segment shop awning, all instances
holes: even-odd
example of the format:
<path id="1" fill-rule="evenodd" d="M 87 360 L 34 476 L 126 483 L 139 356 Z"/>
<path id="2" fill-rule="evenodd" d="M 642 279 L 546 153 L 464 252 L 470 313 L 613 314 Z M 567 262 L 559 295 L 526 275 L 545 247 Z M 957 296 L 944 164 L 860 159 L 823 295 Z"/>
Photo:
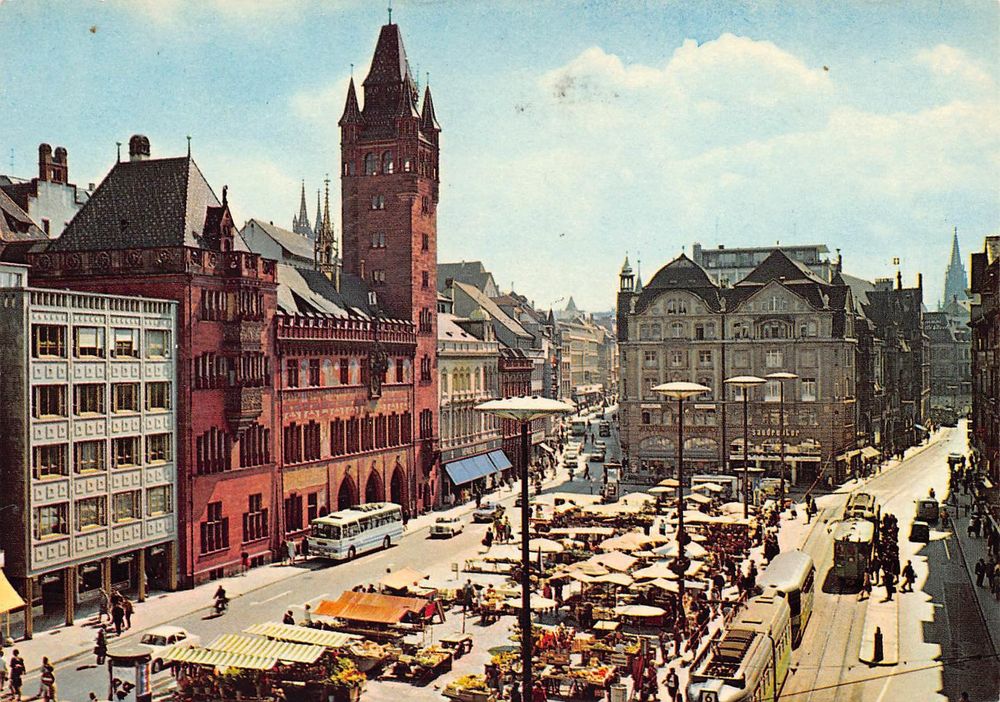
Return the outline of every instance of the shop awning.
<path id="1" fill-rule="evenodd" d="M 497 472 L 495 465 L 483 454 L 462 459 L 445 464 L 444 467 L 449 477 L 455 485 L 463 485 L 478 479 Z"/>
<path id="2" fill-rule="evenodd" d="M 236 634 L 226 634 L 218 637 L 209 644 L 207 648 L 214 651 L 222 651 L 235 654 L 243 654 L 260 658 L 271 659 L 276 659 L 280 661 L 312 664 L 324 655 L 326 649 L 321 646 L 273 640 L 256 636 Z"/>
<path id="3" fill-rule="evenodd" d="M 398 597 L 374 593 L 365 593 L 349 591 L 344 593 L 335 601 L 322 601 L 315 609 L 315 615 L 340 618 L 349 620 L 388 624 L 400 623 L 408 613 L 422 613 L 428 601 L 421 598 Z"/>
<path id="4" fill-rule="evenodd" d="M 547 452 L 547 453 L 554 454 L 555 452 L 547 443 L 543 442 L 538 444 L 539 447 L 543 450 Z"/>
<path id="5" fill-rule="evenodd" d="M 246 633 L 282 641 L 287 641 L 331 648 L 341 648 L 362 637 L 356 635 L 322 630 L 308 627 L 271 622 L 267 622 L 254 625 L 245 629 Z"/>
<path id="6" fill-rule="evenodd" d="M 505 454 L 502 450 L 495 450 L 488 453 L 487 456 L 489 460 L 490 460 L 498 471 L 506 470 L 512 467 L 512 464 Z"/>
<path id="7" fill-rule="evenodd" d="M 865 459 L 873 459 L 879 457 L 880 453 L 879 450 L 873 447 L 868 446 L 861 449 L 862 455 Z"/>
<path id="8" fill-rule="evenodd" d="M 159 656 L 163 661 L 179 662 L 212 667 L 235 668 L 254 670 L 270 670 L 276 667 L 278 663 L 277 658 L 268 658 L 197 647 L 173 646 L 163 651 Z"/>
<path id="9" fill-rule="evenodd" d="M 4 573 L 0 569 L 0 613 L 5 613 L 20 608 L 24 606 L 24 601 L 9 582 Z"/>

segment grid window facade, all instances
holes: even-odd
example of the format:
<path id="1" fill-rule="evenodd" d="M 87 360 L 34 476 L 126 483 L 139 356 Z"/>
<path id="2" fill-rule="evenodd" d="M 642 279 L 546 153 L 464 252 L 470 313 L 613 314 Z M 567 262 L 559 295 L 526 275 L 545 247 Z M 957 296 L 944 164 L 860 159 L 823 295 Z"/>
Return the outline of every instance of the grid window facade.
<path id="1" fill-rule="evenodd" d="M 169 485 L 151 487 L 147 491 L 147 512 L 148 516 L 158 516 L 170 513 L 172 510 L 172 500 L 171 489 Z"/>
<path id="2" fill-rule="evenodd" d="M 67 456 L 67 446 L 63 443 L 33 447 L 33 474 L 36 479 L 64 476 L 68 475 Z"/>
<path id="3" fill-rule="evenodd" d="M 68 534 L 68 502 L 59 504 L 42 506 L 35 509 L 34 534 L 35 539 L 39 540 Z"/>
<path id="4" fill-rule="evenodd" d="M 146 409 L 149 411 L 164 411 L 171 409 L 171 388 L 169 382 L 151 382 L 146 384 Z"/>
<path id="5" fill-rule="evenodd" d="M 229 548 L 229 522 L 228 517 L 223 517 L 222 502 L 213 502 L 208 504 L 206 519 L 200 525 L 200 551 L 202 555 L 223 550 Z"/>
<path id="6" fill-rule="evenodd" d="M 37 324 L 32 326 L 32 357 L 37 358 L 66 358 L 66 328 L 60 325 L 51 325 Z"/>
<path id="7" fill-rule="evenodd" d="M 66 417 L 66 387 L 62 385 L 40 385 L 33 388 L 33 417 L 37 418 Z"/>
<path id="8" fill-rule="evenodd" d="M 76 502 L 74 507 L 76 524 L 75 525 L 76 530 L 80 531 L 92 528 L 102 527 L 107 525 L 107 499 L 104 495 L 80 500 Z"/>
<path id="9" fill-rule="evenodd" d="M 79 442 L 74 445 L 74 471 L 79 474 L 103 471 L 106 467 L 106 460 L 105 456 L 106 448 L 106 442 L 102 440 L 87 441 Z"/>
<path id="10" fill-rule="evenodd" d="M 262 494 L 258 493 L 249 495 L 247 512 L 243 513 L 243 533 L 242 542 L 247 543 L 267 538 L 268 534 L 268 512 L 267 508 L 263 507 Z"/>
<path id="11" fill-rule="evenodd" d="M 73 389 L 74 410 L 74 414 L 79 415 L 104 414 L 106 410 L 105 398 L 106 388 L 105 384 L 93 383 L 87 384 L 75 385 Z"/>
<path id="12" fill-rule="evenodd" d="M 112 498 L 113 502 L 113 513 L 112 518 L 115 523 L 119 523 L 131 521 L 141 517 L 140 505 L 141 501 L 141 493 L 138 491 L 128 491 L 126 492 L 114 494 Z"/>
<path id="13" fill-rule="evenodd" d="M 76 327 L 74 330 L 74 354 L 76 358 L 86 359 L 87 358 L 94 358 L 99 359 L 105 357 L 105 329 L 97 327 Z"/>
<path id="14" fill-rule="evenodd" d="M 112 413 L 130 413 L 139 411 L 139 383 L 117 383 L 112 385 Z"/>
<path id="15" fill-rule="evenodd" d="M 112 468 L 121 468 L 132 467 L 138 465 L 140 460 L 140 437 L 121 437 L 112 439 Z"/>

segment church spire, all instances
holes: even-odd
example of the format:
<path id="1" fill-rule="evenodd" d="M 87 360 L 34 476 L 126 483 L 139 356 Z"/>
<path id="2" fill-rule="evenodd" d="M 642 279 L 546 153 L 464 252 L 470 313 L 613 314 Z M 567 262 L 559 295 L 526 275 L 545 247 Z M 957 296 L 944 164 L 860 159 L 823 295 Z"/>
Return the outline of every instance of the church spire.
<path id="1" fill-rule="evenodd" d="M 329 188 L 330 180 L 328 176 L 324 181 L 325 185 L 324 204 L 322 217 L 317 226 L 314 248 L 314 267 L 332 281 L 338 290 L 340 286 L 340 261 L 338 249 L 330 216 L 329 203 Z"/>
<path id="2" fill-rule="evenodd" d="M 961 265 L 961 259 L 957 234 L 957 226 L 953 228 L 953 239 L 951 251 L 951 255 L 949 263 L 949 267 Z"/>
<path id="3" fill-rule="evenodd" d="M 953 238 L 950 258 L 946 273 L 944 296 L 941 307 L 946 307 L 953 302 L 966 300 L 968 283 L 966 271 L 962 262 L 957 233 L 957 226 L 953 230 Z"/>
<path id="4" fill-rule="evenodd" d="M 293 232 L 308 238 L 311 234 L 311 230 L 306 205 L 304 179 L 301 184 L 300 201 L 300 206 L 298 216 L 293 218 Z"/>
<path id="5" fill-rule="evenodd" d="M 317 237 L 320 229 L 322 216 L 321 201 L 321 190 L 317 188 L 317 194 L 316 215 L 314 221 L 314 238 Z"/>

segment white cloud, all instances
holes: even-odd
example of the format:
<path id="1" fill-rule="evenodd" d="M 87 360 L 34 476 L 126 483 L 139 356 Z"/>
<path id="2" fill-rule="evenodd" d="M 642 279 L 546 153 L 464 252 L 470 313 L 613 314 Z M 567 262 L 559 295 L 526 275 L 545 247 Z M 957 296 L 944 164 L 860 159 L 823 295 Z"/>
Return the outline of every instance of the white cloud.
<path id="1" fill-rule="evenodd" d="M 320 88 L 301 90 L 291 97 L 291 106 L 293 113 L 299 118 L 314 125 L 322 125 L 327 126 L 332 123 L 335 128 L 343 112 L 347 94 L 350 76 L 344 76 Z"/>
<path id="2" fill-rule="evenodd" d="M 813 66 L 775 44 L 726 34 L 701 45 L 687 40 L 660 66 L 627 63 L 600 48 L 591 47 L 560 67 L 539 76 L 532 115 L 494 144 L 488 163 L 452 176 L 465 200 L 495 205 L 466 217 L 458 226 L 493 233 L 517 252 L 523 246 L 566 248 L 570 253 L 558 279 L 536 274 L 535 261 L 489 252 L 517 280 L 531 280 L 540 297 L 558 297 L 558 284 L 576 272 L 591 283 L 577 297 L 606 300 L 615 288 L 616 261 L 625 249 L 641 249 L 647 262 L 646 278 L 693 241 L 763 246 L 780 241 L 820 242 L 843 250 L 851 272 L 880 276 L 892 255 L 908 256 L 909 271 L 924 270 L 930 278 L 941 266 L 940 251 L 915 244 L 940 236 L 947 242 L 951 224 L 972 213 L 1000 215 L 994 186 L 1000 177 L 1000 112 L 987 75 L 959 51 L 939 46 L 920 55 L 933 76 L 963 83 L 936 93 L 942 102 L 910 111 L 896 108 L 878 112 L 852 104 L 850 85 L 837 85 L 823 66 Z M 497 192 L 494 183 L 516 173 L 516 185 Z M 483 165 L 490 178 L 470 186 Z M 561 230 L 571 238 L 560 243 L 554 239 Z"/>
<path id="3" fill-rule="evenodd" d="M 948 80 L 962 82 L 960 88 L 971 89 L 995 94 L 997 86 L 993 78 L 985 69 L 970 58 L 961 50 L 945 44 L 940 44 L 930 49 L 922 50 L 916 54 L 915 60 L 918 64 L 927 67 L 935 76 Z"/>

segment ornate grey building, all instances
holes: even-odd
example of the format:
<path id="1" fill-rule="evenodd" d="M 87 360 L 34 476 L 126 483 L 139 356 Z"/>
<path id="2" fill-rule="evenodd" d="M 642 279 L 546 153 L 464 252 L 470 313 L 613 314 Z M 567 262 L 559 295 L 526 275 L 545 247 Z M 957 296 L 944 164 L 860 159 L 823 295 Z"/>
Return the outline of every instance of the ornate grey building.
<path id="1" fill-rule="evenodd" d="M 631 268 L 626 264 L 621 273 L 616 326 L 620 349 L 620 431 L 629 479 L 653 482 L 675 470 L 677 430 L 676 407 L 651 389 L 668 381 L 693 381 L 711 388 L 709 393 L 685 404 L 685 473 L 722 473 L 742 465 L 742 397 L 735 387 L 726 393 L 725 378 L 788 371 L 800 376 L 785 386 L 785 431 L 790 477 L 802 484 L 828 475 L 839 481 L 847 474 L 851 461 L 875 451 L 869 446 L 858 446 L 856 394 L 857 384 L 855 314 L 850 286 L 825 280 L 807 266 L 776 249 L 731 288 L 719 285 L 700 265 L 683 255 L 666 265 L 637 293 Z M 776 476 L 780 468 L 779 381 L 770 381 L 750 395 L 748 454 L 750 463 Z"/>

